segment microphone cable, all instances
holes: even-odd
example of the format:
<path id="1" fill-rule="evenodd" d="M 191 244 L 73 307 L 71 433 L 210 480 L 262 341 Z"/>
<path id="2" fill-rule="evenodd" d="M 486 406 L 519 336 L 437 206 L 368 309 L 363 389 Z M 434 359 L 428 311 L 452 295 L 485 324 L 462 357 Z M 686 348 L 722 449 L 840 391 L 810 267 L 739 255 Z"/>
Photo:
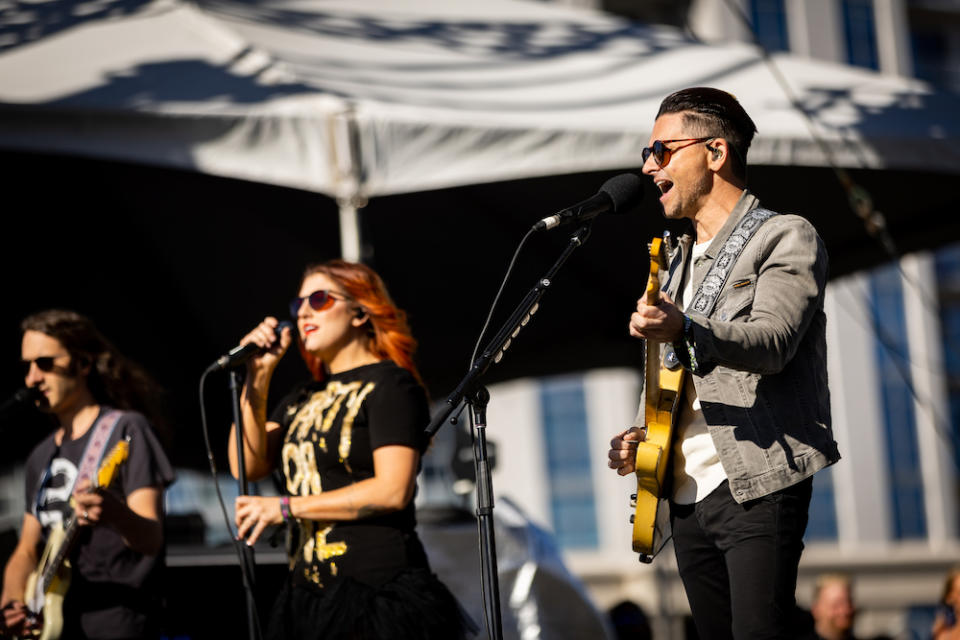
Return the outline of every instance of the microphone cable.
<path id="1" fill-rule="evenodd" d="M 489 327 L 493 315 L 515 266 L 517 259 L 530 236 L 537 232 L 535 228 L 529 228 L 523 237 L 514 252 L 502 281 L 491 305 L 471 355 L 468 370 L 472 369 L 483 339 Z M 485 620 L 485 625 L 488 632 L 492 629 L 493 621 L 489 619 L 489 609 L 487 601 L 487 593 L 488 589 L 486 571 L 480 570 L 482 608 Z M 467 403 L 463 402 L 456 416 L 450 419 L 452 423 L 457 423 L 460 414 L 466 407 Z M 470 429 L 471 445 L 475 446 L 475 434 L 473 429 Z M 478 537 L 478 549 L 482 555 L 483 551 L 481 541 Z"/>
<path id="2" fill-rule="evenodd" d="M 472 368 L 483 339 L 489 327 L 492 317 L 515 265 L 517 259 L 524 245 L 532 234 L 533 235 L 537 229 L 531 228 L 525 234 L 518 245 L 509 264 L 506 272 L 487 315 L 485 321 L 478 337 L 470 359 L 468 370 Z"/>

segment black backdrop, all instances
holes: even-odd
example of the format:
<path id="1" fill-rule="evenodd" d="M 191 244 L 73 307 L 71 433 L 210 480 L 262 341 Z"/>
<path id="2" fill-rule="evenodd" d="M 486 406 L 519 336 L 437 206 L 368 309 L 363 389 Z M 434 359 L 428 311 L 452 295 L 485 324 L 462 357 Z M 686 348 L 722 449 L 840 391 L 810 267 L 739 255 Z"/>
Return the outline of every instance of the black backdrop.
<path id="1" fill-rule="evenodd" d="M 338 256 L 339 232 L 336 204 L 330 198 L 307 192 L 180 171 L 83 159 L 5 152 L 0 157 L 4 185 L 2 255 L 5 299 L 0 331 L 0 392 L 5 398 L 23 384 L 19 372 L 19 321 L 28 313 L 50 307 L 71 308 L 89 315 L 123 352 L 146 367 L 166 390 L 174 463 L 197 468 L 205 466 L 197 385 L 201 372 L 266 314 L 283 314 L 305 264 Z M 532 222 L 594 194 L 613 171 L 479 185 L 372 199 L 361 218 L 367 260 L 383 275 L 397 303 L 407 311 L 421 346 L 417 360 L 434 400 L 446 397 L 466 370 L 473 344 L 515 247 Z M 627 318 L 643 288 L 647 270 L 646 241 L 666 227 L 654 196 L 648 196 L 634 212 L 597 219 L 589 242 L 572 256 L 542 301 L 540 310 L 500 364 L 491 367 L 487 382 L 604 366 L 639 366 L 638 344 L 626 335 Z M 850 210 L 837 180 L 825 169 L 753 167 L 749 183 L 767 207 L 808 216 L 816 225 L 830 250 L 832 277 L 887 259 Z M 959 237 L 955 177 L 926 173 L 862 171 L 851 175 L 872 193 L 902 251 L 938 246 Z M 497 326 L 564 248 L 569 235 L 564 229 L 538 235 L 527 244 L 493 327 Z M 0 449 L 2 463 L 22 458 L 47 428 L 28 412 L 15 410 L 0 418 L 6 445 Z M 217 457 L 223 457 L 229 411 L 226 375 L 214 375 L 207 399 Z M 274 383 L 279 392 L 307 373 L 293 352 L 282 363 Z"/>

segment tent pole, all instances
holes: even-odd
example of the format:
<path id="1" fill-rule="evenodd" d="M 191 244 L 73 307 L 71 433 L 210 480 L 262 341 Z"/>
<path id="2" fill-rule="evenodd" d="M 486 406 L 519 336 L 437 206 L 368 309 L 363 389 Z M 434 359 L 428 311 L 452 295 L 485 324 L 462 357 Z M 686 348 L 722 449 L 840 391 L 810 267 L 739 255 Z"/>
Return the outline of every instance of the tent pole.
<path id="1" fill-rule="evenodd" d="M 341 257 L 345 260 L 352 262 L 359 262 L 361 255 L 361 242 L 359 224 L 359 209 L 354 198 L 338 198 L 339 214 L 340 240 Z"/>
<path id="2" fill-rule="evenodd" d="M 335 173 L 335 188 L 339 212 L 340 240 L 340 252 L 343 259 L 352 262 L 359 262 L 362 254 L 362 242 L 359 220 L 359 212 L 368 202 L 362 191 L 363 180 L 360 135 L 353 105 L 348 105 L 344 110 L 334 115 L 329 121 L 331 129 L 331 158 Z"/>

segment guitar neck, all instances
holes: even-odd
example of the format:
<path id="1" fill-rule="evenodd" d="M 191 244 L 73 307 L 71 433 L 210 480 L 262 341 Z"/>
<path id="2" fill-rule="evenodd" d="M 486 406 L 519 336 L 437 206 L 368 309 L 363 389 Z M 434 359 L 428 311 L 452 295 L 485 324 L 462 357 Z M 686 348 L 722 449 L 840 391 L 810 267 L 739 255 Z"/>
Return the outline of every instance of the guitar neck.
<path id="1" fill-rule="evenodd" d="M 660 300 L 660 289 L 661 285 L 659 275 L 662 268 L 666 268 L 666 264 L 663 255 L 664 250 L 662 238 L 653 238 L 648 246 L 650 254 L 650 267 L 648 279 L 645 292 L 646 304 L 651 306 L 659 304 Z"/>
<path id="2" fill-rule="evenodd" d="M 64 535 L 63 541 L 55 557 L 46 566 L 41 577 L 42 592 L 46 592 L 55 578 L 56 578 L 73 547 L 75 540 L 79 532 L 79 527 L 75 515 L 70 521 Z"/>
<path id="3" fill-rule="evenodd" d="M 660 342 L 647 338 L 645 343 L 645 391 L 647 411 L 646 419 L 648 423 L 655 419 L 653 408 L 657 406 L 660 389 Z M 663 257 L 664 246 L 661 238 L 653 238 L 649 245 L 650 259 L 649 274 L 645 292 L 645 303 L 651 306 L 659 304 L 661 300 L 661 290 L 660 273 L 665 267 L 665 261 Z"/>
<path id="4" fill-rule="evenodd" d="M 660 292 L 660 286 L 659 273 L 653 269 L 651 269 L 645 293 L 646 304 L 652 306 L 659 304 L 661 299 Z"/>

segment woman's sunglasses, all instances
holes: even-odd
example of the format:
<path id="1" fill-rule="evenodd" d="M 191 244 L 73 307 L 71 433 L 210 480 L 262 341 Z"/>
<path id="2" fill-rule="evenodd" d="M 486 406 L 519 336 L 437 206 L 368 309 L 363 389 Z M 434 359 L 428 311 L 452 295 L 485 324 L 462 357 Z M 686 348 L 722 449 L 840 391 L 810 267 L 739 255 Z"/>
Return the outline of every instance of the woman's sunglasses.
<path id="1" fill-rule="evenodd" d="M 669 163 L 673 153 L 697 143 L 706 142 L 716 139 L 714 135 L 713 137 L 692 138 L 667 140 L 662 141 L 658 140 L 654 141 L 652 147 L 646 147 L 642 149 L 642 158 L 644 165 L 652 153 L 657 164 L 660 168 L 664 168 Z M 687 142 L 687 144 L 671 149 L 666 146 L 669 143 L 677 143 L 680 142 Z"/>
<path id="2" fill-rule="evenodd" d="M 314 311 L 323 311 L 332 307 L 336 300 L 348 300 L 348 297 L 326 290 L 317 290 L 306 296 L 293 298 L 290 303 L 290 312 L 291 316 L 295 321 L 298 317 L 299 311 L 306 300 Z"/>

